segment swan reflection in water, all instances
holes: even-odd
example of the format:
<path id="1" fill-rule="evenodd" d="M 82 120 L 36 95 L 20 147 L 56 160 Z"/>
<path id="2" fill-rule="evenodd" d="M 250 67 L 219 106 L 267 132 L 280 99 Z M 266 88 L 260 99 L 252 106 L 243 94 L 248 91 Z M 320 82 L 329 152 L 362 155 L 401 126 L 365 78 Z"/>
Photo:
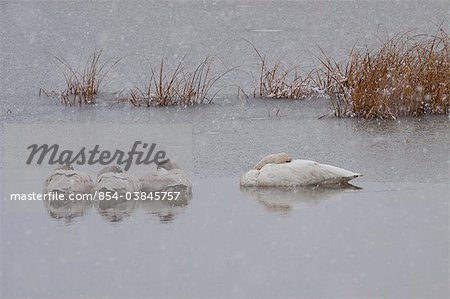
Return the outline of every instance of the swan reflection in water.
<path id="1" fill-rule="evenodd" d="M 138 178 L 130 174 L 125 172 L 118 166 L 107 166 L 98 172 L 93 191 L 96 195 L 94 201 L 94 205 L 99 214 L 112 222 L 118 222 L 134 213 L 138 203 L 127 198 L 127 193 L 133 194 L 141 190 L 142 186 Z"/>
<path id="2" fill-rule="evenodd" d="M 343 193 L 349 190 L 360 190 L 362 188 L 349 184 L 328 186 L 308 186 L 286 187 L 240 187 L 241 192 L 245 194 L 249 197 L 256 200 L 260 203 L 270 212 L 271 212 L 283 215 L 288 215 L 294 208 L 298 208 L 315 206 L 326 200 L 333 199 L 338 199 L 342 197 Z"/>
<path id="3" fill-rule="evenodd" d="M 140 200 L 127 200 L 125 196 L 116 199 L 104 200 L 100 200 L 97 198 L 93 200 L 73 200 L 69 199 L 69 194 L 64 194 L 61 200 L 43 200 L 44 206 L 49 216 L 54 219 L 63 220 L 68 223 L 76 218 L 84 215 L 94 206 L 97 213 L 106 219 L 111 222 L 119 222 L 135 213 L 139 208 L 149 214 L 158 216 L 161 223 L 169 223 L 173 221 L 177 215 L 184 212 L 192 198 L 192 190 L 188 190 L 184 187 L 174 186 L 159 192 L 180 192 L 177 200 L 158 200 L 152 199 Z"/>
<path id="4" fill-rule="evenodd" d="M 177 200 L 164 200 L 160 201 L 152 200 L 142 200 L 138 201 L 139 206 L 147 213 L 158 216 L 161 223 L 168 223 L 173 221 L 176 215 L 183 213 L 188 205 L 192 198 L 192 191 L 190 187 L 182 186 L 174 186 L 165 189 L 164 192 L 180 192 Z"/>
<path id="5" fill-rule="evenodd" d="M 176 186 L 149 193 L 139 193 L 139 195 L 144 194 L 148 195 L 147 199 L 133 198 L 127 200 L 126 196 L 121 196 L 120 198 L 108 200 L 100 200 L 96 199 L 94 202 L 94 206 L 98 213 L 112 223 L 121 221 L 125 218 L 130 216 L 137 211 L 136 210 L 140 209 L 152 215 L 157 215 L 162 223 L 168 223 L 173 221 L 176 215 L 184 212 L 192 197 L 192 192 L 183 187 Z M 162 200 L 151 199 L 151 197 L 155 198 L 156 192 L 180 192 L 178 198 L 170 200 L 166 199 Z"/>
<path id="6" fill-rule="evenodd" d="M 63 220 L 67 223 L 72 222 L 75 218 L 80 217 L 86 214 L 92 207 L 92 201 L 88 200 L 69 200 L 69 194 L 65 193 L 61 193 L 61 198 L 57 200 L 43 200 L 44 206 L 48 214 L 51 218 L 59 220 Z"/>

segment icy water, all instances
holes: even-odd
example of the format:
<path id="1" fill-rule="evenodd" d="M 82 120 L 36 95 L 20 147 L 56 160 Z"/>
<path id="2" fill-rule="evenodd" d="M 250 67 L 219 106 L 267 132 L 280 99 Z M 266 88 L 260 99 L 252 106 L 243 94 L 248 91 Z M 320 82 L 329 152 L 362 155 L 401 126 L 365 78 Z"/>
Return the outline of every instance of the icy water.
<path id="1" fill-rule="evenodd" d="M 194 187 L 194 197 L 186 207 L 163 209 L 159 207 L 131 207 L 132 213 L 120 222 L 111 222 L 92 208 L 70 221 L 53 219 L 48 216 L 43 205 L 41 213 L 3 215 L 3 242 L 2 289 L 6 297 L 129 297 L 318 297 L 364 296 L 403 297 L 445 297 L 448 284 L 448 211 L 447 202 L 448 186 L 439 184 L 400 183 L 396 184 L 360 183 L 361 191 L 337 191 L 285 193 L 240 191 L 236 180 L 228 179 L 199 180 Z"/>
<path id="2" fill-rule="evenodd" d="M 83 123 L 191 124 L 193 129 L 193 195 L 187 205 L 172 207 L 156 204 L 130 206 L 121 221 L 112 221 L 93 206 L 74 206 L 72 217 L 54 219 L 43 204 L 28 212 L 9 211 L 1 204 L 1 298 L 248 297 L 412 297 L 449 298 L 449 117 L 406 118 L 396 121 L 318 118 L 328 112 L 328 103 L 323 98 L 300 101 L 277 101 L 236 98 L 237 85 L 252 95 L 257 72 L 256 58 L 245 38 L 272 57 L 295 61 L 306 68 L 314 64 L 318 45 L 333 56 L 343 58 L 355 43 L 361 46 L 377 44 L 377 39 L 401 30 L 433 33 L 441 22 L 448 27 L 448 3 L 444 1 L 260 1 L 232 1 L 102 2 L 11 1 L 0 3 L 1 61 L 0 124 L 43 123 Z M 221 60 L 216 69 L 241 65 L 240 70 L 227 75 L 221 87 L 226 87 L 214 104 L 187 108 L 136 108 L 104 102 L 96 107 L 64 107 L 49 99 L 36 97 L 40 86 L 49 90 L 62 86 L 62 77 L 48 55 L 52 53 L 77 64 L 93 51 L 102 48 L 108 59 L 124 58 L 111 73 L 103 97 L 109 99 L 125 87 L 144 83 L 147 59 L 156 64 L 163 55 L 173 61 L 188 53 L 185 63 L 193 65 L 208 55 L 217 55 Z M 360 190 L 240 190 L 238 177 L 267 153 L 286 151 L 293 156 L 331 164 L 365 174 L 353 182 Z M 6 176 L 2 165 L 1 179 Z"/>

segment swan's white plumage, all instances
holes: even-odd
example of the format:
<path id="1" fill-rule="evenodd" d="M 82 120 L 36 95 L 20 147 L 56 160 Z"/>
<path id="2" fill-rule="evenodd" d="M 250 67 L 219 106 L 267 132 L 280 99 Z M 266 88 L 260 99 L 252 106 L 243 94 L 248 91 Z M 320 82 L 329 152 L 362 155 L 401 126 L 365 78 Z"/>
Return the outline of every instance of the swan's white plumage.
<path id="1" fill-rule="evenodd" d="M 241 178 L 240 184 L 243 186 L 302 186 L 313 185 L 334 184 L 347 183 L 348 181 L 361 175 L 341 168 L 308 160 L 294 160 L 290 162 L 278 164 L 270 163 L 265 165 L 259 170 L 253 169 L 244 174 Z"/>
<path id="2" fill-rule="evenodd" d="M 72 169 L 55 169 L 47 178 L 44 183 L 44 188 L 43 193 L 53 192 L 70 193 L 89 193 L 92 188 L 92 181 L 89 175 L 83 173 Z"/>
<path id="3" fill-rule="evenodd" d="M 186 187 L 189 191 L 192 187 L 191 181 L 190 181 L 186 172 L 180 169 L 173 169 L 167 170 L 163 168 L 157 169 L 159 170 L 151 171 L 146 173 L 140 177 L 140 181 L 142 185 L 142 192 L 151 192 L 164 190 L 171 187 Z"/>
<path id="4" fill-rule="evenodd" d="M 121 193 L 132 192 L 136 192 L 141 191 L 142 186 L 138 178 L 134 176 L 127 173 L 119 172 L 107 172 L 100 175 L 97 179 L 94 188 L 95 191 L 101 191 L 105 192 L 105 191 Z"/>

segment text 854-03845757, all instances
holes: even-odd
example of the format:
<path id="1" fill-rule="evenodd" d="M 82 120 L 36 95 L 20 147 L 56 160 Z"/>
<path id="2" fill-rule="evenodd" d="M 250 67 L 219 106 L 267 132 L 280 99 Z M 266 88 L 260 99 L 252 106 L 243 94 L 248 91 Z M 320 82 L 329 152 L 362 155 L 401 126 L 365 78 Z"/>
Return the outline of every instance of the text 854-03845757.
<path id="1" fill-rule="evenodd" d="M 113 192 L 105 192 L 95 191 L 94 198 L 98 200 L 121 200 L 125 199 L 129 201 L 134 200 L 138 201 L 139 200 L 146 201 L 144 200 L 159 201 L 177 201 L 181 193 L 182 192 L 177 191 L 165 191 L 143 192 L 127 192 L 123 193 Z"/>

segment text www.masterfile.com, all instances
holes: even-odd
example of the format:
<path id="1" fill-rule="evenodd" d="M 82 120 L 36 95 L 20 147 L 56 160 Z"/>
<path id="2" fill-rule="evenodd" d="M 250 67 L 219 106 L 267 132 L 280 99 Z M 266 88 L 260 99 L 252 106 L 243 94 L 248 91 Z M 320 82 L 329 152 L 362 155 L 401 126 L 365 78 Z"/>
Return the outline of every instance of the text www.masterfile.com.
<path id="1" fill-rule="evenodd" d="M 13 193 L 9 195 L 11 201 L 32 201 L 55 200 L 83 201 L 96 200 L 106 201 L 115 200 L 126 200 L 130 201 L 134 200 L 138 201 L 139 200 L 146 201 L 144 200 L 157 201 L 177 201 L 181 193 L 178 191 L 165 191 L 143 192 L 118 192 L 108 191 L 104 192 L 100 191 L 96 191 L 93 193 L 70 193 L 68 194 L 59 192 L 39 193 L 34 192 L 30 193 Z"/>

